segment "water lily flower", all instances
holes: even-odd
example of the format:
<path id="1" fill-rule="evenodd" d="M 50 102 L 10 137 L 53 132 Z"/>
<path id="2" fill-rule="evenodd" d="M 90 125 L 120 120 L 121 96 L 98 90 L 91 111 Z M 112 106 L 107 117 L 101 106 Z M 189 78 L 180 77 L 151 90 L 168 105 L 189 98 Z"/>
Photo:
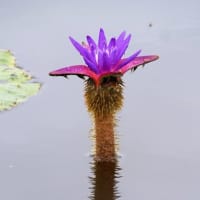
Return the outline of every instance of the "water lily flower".
<path id="1" fill-rule="evenodd" d="M 98 44 L 94 41 L 92 37 L 88 35 L 86 38 L 87 40 L 87 44 L 85 43 L 80 44 L 70 36 L 69 38 L 75 48 L 76 48 L 83 58 L 86 65 L 78 65 L 66 67 L 48 73 L 53 76 L 58 76 L 77 75 L 80 77 L 86 76 L 92 79 L 97 87 L 101 82 L 102 78 L 105 77 L 115 75 L 122 75 L 129 70 L 134 69 L 141 65 L 151 62 L 159 58 L 155 55 L 142 56 L 138 56 L 142 50 L 137 51 L 130 56 L 126 58 L 122 58 L 128 46 L 131 39 L 131 35 L 126 36 L 126 31 L 122 32 L 117 38 L 112 37 L 108 43 L 103 29 L 100 29 L 99 36 Z"/>
<path id="2" fill-rule="evenodd" d="M 89 78 L 85 82 L 85 100 L 88 110 L 91 114 L 94 124 L 95 152 L 95 157 L 97 161 L 111 161 L 116 160 L 117 154 L 115 130 L 116 122 L 115 115 L 121 108 L 123 104 L 123 82 L 121 78 L 126 71 L 138 69 L 137 67 L 158 59 L 158 56 L 154 55 L 143 56 L 139 56 L 141 49 L 124 59 L 123 57 L 131 39 L 131 35 L 126 36 L 126 32 L 122 32 L 117 38 L 112 37 L 108 43 L 103 29 L 100 29 L 98 43 L 96 43 L 90 35 L 86 37 L 88 43 L 79 43 L 71 37 L 69 38 L 75 48 L 76 48 L 83 58 L 85 65 L 77 65 L 66 67 L 48 73 L 53 76 L 59 76 L 76 75 L 82 78 L 86 76 Z"/>

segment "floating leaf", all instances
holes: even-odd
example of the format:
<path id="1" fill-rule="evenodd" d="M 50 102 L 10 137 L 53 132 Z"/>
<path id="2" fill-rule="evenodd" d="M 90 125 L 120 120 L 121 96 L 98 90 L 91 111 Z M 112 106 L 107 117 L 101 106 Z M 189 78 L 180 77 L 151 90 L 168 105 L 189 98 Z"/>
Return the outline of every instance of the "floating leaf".
<path id="1" fill-rule="evenodd" d="M 0 65 L 3 65 L 9 67 L 14 67 L 16 65 L 15 60 L 15 58 L 12 53 L 8 50 L 1 50 L 0 48 Z"/>
<path id="2" fill-rule="evenodd" d="M 40 88 L 41 84 L 36 82 L 31 82 L 34 78 L 28 73 L 19 67 L 16 66 L 15 58 L 10 51 L 6 50 L 0 50 L 0 111 L 11 109 L 13 107 L 25 101 L 31 96 L 37 94 Z"/>

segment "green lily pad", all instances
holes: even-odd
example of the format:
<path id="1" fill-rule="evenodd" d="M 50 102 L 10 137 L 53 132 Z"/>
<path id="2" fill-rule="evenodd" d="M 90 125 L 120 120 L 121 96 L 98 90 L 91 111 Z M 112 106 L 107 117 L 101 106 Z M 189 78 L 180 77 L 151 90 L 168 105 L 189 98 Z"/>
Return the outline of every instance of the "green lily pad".
<path id="1" fill-rule="evenodd" d="M 12 53 L 8 50 L 1 50 L 0 48 L 0 65 L 4 65 L 8 67 L 14 67 L 16 64 L 15 58 Z"/>
<path id="2" fill-rule="evenodd" d="M 41 86 L 41 84 L 36 82 L 33 82 L 33 78 L 31 75 L 21 68 L 16 66 L 15 58 L 11 52 L 7 50 L 0 50 L 0 111 L 7 110 L 8 110 L 14 107 L 20 103 L 25 102 L 29 97 L 34 95 L 37 94 Z"/>

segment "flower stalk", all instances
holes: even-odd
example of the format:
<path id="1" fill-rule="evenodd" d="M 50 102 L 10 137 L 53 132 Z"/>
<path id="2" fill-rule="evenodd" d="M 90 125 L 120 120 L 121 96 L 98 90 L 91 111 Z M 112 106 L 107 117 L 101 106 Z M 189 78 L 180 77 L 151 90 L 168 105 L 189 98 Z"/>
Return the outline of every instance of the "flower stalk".
<path id="1" fill-rule="evenodd" d="M 95 155 L 95 159 L 98 161 L 109 161 L 113 160 L 113 162 L 116 158 L 116 148 L 115 136 L 116 138 L 115 131 L 115 119 L 113 115 L 112 114 L 104 117 L 102 116 L 95 116 L 95 120 L 94 118 L 95 124 L 95 150 L 96 154 Z"/>
<path id="2" fill-rule="evenodd" d="M 119 76 L 107 76 L 102 79 L 100 85 L 97 87 L 92 80 L 86 81 L 85 88 L 85 98 L 87 107 L 89 112 L 90 112 L 94 122 L 94 128 L 95 150 L 95 156 L 96 160 L 101 161 L 108 161 L 115 160 L 117 151 L 116 150 L 116 136 L 115 132 L 116 118 L 116 113 L 121 109 L 123 102 L 123 87 L 121 79 Z"/>

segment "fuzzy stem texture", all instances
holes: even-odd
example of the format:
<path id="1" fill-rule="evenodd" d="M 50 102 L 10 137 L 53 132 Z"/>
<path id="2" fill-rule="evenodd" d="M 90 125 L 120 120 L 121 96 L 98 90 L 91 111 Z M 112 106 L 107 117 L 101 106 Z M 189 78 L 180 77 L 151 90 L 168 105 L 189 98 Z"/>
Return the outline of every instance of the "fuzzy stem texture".
<path id="1" fill-rule="evenodd" d="M 89 112 L 90 112 L 94 122 L 95 140 L 95 157 L 97 161 L 112 161 L 116 160 L 116 139 L 115 132 L 116 118 L 115 120 L 116 113 L 122 106 L 123 102 L 123 98 L 122 89 L 123 91 L 122 82 L 120 77 L 105 77 L 102 81 L 102 83 L 97 87 L 90 78 L 87 82 L 86 80 L 85 91 L 85 95 L 86 103 Z"/>
<path id="2" fill-rule="evenodd" d="M 115 160 L 116 151 L 115 146 L 115 141 L 114 122 L 115 120 L 113 115 L 112 114 L 104 117 L 102 116 L 95 116 L 95 122 L 94 126 L 95 126 L 96 152 L 96 158 L 99 160 Z"/>

